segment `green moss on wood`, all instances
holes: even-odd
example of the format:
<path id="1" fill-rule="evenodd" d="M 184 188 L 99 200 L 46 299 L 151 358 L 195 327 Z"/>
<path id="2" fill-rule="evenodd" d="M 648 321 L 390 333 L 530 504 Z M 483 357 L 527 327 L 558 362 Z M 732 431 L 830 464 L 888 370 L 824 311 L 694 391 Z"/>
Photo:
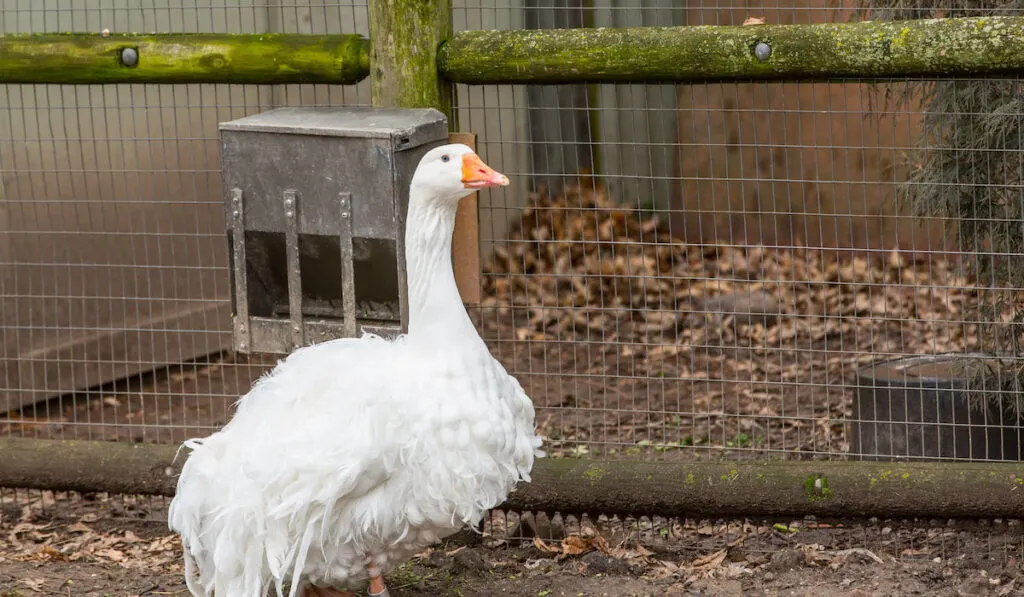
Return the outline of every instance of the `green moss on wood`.
<path id="1" fill-rule="evenodd" d="M 822 475 L 814 475 L 807 478 L 804 482 L 804 489 L 808 499 L 812 503 L 816 501 L 829 499 L 834 496 L 834 492 L 829 486 L 827 477 Z"/>
<path id="2" fill-rule="evenodd" d="M 359 35 L 231 34 L 110 34 L 39 34 L 0 36 L 0 83 L 88 84 L 143 83 L 232 83 L 259 84 L 314 83 L 353 84 L 369 74 L 369 41 Z M 122 63 L 121 54 L 126 47 L 138 51 L 138 64 L 130 67 Z"/>
<path id="3" fill-rule="evenodd" d="M 502 507 L 529 511 L 540 510 L 580 513 L 733 516 L 787 516 L 987 517 L 1024 518 L 1024 495 L 1020 463 L 976 463 L 954 462 L 903 463 L 797 461 L 741 462 L 648 462 L 545 458 L 536 461 L 530 484 L 521 484 Z M 173 495 L 178 472 L 187 455 L 186 449 L 176 456 L 177 446 L 104 442 L 72 442 L 20 439 L 0 439 L 0 486 L 81 491 Z"/>
<path id="4" fill-rule="evenodd" d="M 463 31 L 448 39 L 450 0 L 382 0 L 371 4 L 372 26 L 378 34 L 372 42 L 357 35 L 230 34 L 113 34 L 106 37 L 92 33 L 0 36 L 0 83 L 93 83 L 355 83 L 371 73 L 377 105 L 439 108 L 450 115 L 452 93 L 442 76 L 457 83 L 653 82 L 764 79 L 868 78 L 915 76 L 989 76 L 1024 72 L 1024 17 L 1000 17 L 796 25 L 719 26 L 523 31 Z M 121 64 L 120 55 L 124 48 L 138 49 L 140 63 L 132 68 Z M 772 46 L 771 57 L 758 61 L 753 50 L 760 41 Z M 371 56 L 377 67 L 370 73 Z"/>
<path id="5" fill-rule="evenodd" d="M 812 514 L 821 516 L 1024 517 L 1024 498 L 1019 463 L 977 463 L 945 462 L 914 463 L 793 461 L 677 463 L 585 460 L 581 459 L 541 459 L 535 466 L 530 484 L 522 484 L 505 505 L 513 509 L 600 513 L 728 516 L 732 515 L 801 516 Z M 594 470 L 601 470 L 600 479 L 595 481 Z"/>
<path id="6" fill-rule="evenodd" d="M 374 106 L 412 108 L 435 108 L 446 114 L 450 123 L 453 123 L 451 85 L 442 79 L 436 67 L 438 47 L 451 35 L 450 0 L 374 0 L 370 5 L 372 102 Z"/>
<path id="7" fill-rule="evenodd" d="M 182 451 L 176 460 L 177 447 L 112 442 L 43 440 L 9 438 L 0 440 L 0 487 L 19 487 L 90 492 L 105 491 L 114 493 L 172 495 L 181 466 L 186 459 L 186 451 Z"/>
<path id="8" fill-rule="evenodd" d="M 473 84 L 612 82 L 668 82 L 765 79 L 872 78 L 914 76 L 986 76 L 1024 72 L 1024 17 L 990 17 L 909 21 L 785 25 L 668 27 L 664 28 L 579 29 L 515 31 L 466 31 L 457 33 L 441 47 L 437 61 L 442 74 L 454 82 Z M 759 42 L 767 43 L 772 49 L 769 59 L 760 61 L 753 52 Z"/>
<path id="9" fill-rule="evenodd" d="M 600 481 L 604 477 L 605 471 L 601 466 L 595 464 L 588 469 L 584 473 L 584 477 L 590 481 L 591 485 L 593 485 Z"/>

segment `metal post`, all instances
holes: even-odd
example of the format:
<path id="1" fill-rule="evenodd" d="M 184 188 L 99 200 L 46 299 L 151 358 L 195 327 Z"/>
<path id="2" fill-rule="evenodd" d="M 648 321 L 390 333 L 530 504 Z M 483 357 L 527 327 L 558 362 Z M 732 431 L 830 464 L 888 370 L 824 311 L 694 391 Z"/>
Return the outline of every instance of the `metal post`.
<path id="1" fill-rule="evenodd" d="M 344 332 L 347 337 L 357 337 L 355 289 L 353 254 L 354 256 L 352 220 L 351 193 L 344 192 L 339 194 L 339 206 L 341 221 L 340 251 L 341 255 L 343 312 L 344 324 Z"/>
<path id="2" fill-rule="evenodd" d="M 283 204 L 285 219 L 285 233 L 289 313 L 291 324 L 291 334 L 293 347 L 297 349 L 305 345 L 304 336 L 304 320 L 302 310 L 302 300 L 299 228 L 299 202 L 296 191 L 289 189 L 284 192 Z"/>
<path id="3" fill-rule="evenodd" d="M 248 352 L 250 343 L 250 326 L 248 304 L 247 279 L 247 270 L 245 250 L 244 200 L 242 188 L 231 188 L 232 201 L 231 205 L 230 224 L 232 231 L 232 260 L 235 283 L 234 307 L 235 349 L 244 352 Z"/>

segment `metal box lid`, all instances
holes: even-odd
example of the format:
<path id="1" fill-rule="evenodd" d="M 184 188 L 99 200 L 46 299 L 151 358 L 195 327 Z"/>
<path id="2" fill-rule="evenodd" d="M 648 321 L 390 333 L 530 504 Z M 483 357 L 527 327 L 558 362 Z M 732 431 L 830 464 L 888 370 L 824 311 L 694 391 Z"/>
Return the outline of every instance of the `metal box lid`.
<path id="1" fill-rule="evenodd" d="M 417 109 L 376 108 L 368 107 L 284 107 L 256 114 L 232 121 L 220 123 L 220 131 L 242 131 L 351 138 L 384 139 L 390 138 L 395 141 L 394 149 L 401 150 L 415 147 L 447 137 L 447 121 L 443 113 L 433 108 Z"/>

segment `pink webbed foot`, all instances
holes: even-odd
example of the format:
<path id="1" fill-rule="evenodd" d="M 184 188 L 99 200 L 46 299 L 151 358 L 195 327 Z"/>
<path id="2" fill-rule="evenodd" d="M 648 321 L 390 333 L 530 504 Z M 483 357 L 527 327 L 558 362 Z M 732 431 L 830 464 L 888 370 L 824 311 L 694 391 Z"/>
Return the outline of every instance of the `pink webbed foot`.
<path id="1" fill-rule="evenodd" d="M 367 558 L 367 568 L 370 578 L 370 584 L 368 594 L 371 597 L 389 597 L 389 592 L 385 585 L 380 569 L 372 563 L 372 558 Z"/>

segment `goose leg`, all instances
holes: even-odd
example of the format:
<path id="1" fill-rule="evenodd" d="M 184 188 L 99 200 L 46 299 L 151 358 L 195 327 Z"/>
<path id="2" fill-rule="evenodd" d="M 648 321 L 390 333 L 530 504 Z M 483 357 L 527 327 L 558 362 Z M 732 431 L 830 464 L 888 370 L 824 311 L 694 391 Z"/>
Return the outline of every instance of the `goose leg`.
<path id="1" fill-rule="evenodd" d="M 390 597 L 379 568 L 368 558 L 367 568 L 370 576 L 370 583 L 368 595 L 371 597 Z"/>

